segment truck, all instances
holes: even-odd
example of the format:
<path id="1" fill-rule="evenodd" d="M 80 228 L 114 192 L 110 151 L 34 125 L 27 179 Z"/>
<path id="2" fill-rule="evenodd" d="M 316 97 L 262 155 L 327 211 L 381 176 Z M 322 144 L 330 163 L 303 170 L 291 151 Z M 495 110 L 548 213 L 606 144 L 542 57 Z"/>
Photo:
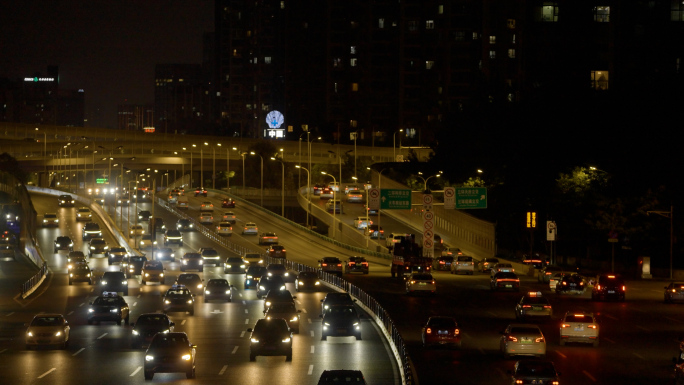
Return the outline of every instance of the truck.
<path id="1" fill-rule="evenodd" d="M 406 234 L 399 242 L 395 243 L 392 252 L 391 277 L 398 277 L 402 278 L 416 272 L 431 272 L 432 266 L 432 258 L 422 257 L 422 248 L 416 243 L 414 234 Z"/>

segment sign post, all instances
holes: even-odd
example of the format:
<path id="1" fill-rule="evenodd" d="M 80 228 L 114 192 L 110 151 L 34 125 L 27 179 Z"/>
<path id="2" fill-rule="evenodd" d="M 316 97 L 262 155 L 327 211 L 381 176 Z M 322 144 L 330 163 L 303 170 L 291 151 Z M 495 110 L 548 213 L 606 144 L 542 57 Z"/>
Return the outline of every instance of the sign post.
<path id="1" fill-rule="evenodd" d="M 433 258 L 434 252 L 434 212 L 425 210 L 423 213 L 423 257 Z"/>

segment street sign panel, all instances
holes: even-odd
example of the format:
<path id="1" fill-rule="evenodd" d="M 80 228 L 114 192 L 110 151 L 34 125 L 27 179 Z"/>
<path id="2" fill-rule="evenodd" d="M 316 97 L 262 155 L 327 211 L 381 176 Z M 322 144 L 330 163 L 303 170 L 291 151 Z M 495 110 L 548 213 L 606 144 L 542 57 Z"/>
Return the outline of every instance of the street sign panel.
<path id="1" fill-rule="evenodd" d="M 422 216 L 423 218 L 423 257 L 427 257 L 432 258 L 434 254 L 434 232 L 433 228 L 434 226 L 434 213 L 430 211 L 424 211 Z"/>
<path id="2" fill-rule="evenodd" d="M 444 190 L 444 208 L 448 210 L 449 209 L 455 209 L 456 202 L 455 197 L 455 188 L 453 187 L 445 187 Z"/>
<path id="3" fill-rule="evenodd" d="M 384 210 L 393 209 L 411 209 L 411 190 L 407 189 L 382 189 L 380 192 L 380 208 Z"/>
<path id="4" fill-rule="evenodd" d="M 433 195 L 431 194 L 423 194 L 423 210 L 426 211 L 432 211 L 433 209 Z"/>
<path id="5" fill-rule="evenodd" d="M 380 190 L 376 188 L 371 188 L 369 189 L 368 190 L 368 207 L 371 209 L 375 210 L 379 210 L 380 208 Z"/>
<path id="6" fill-rule="evenodd" d="M 486 188 L 478 187 L 463 187 L 459 188 L 456 188 L 456 209 L 476 209 L 487 208 L 487 192 Z"/>

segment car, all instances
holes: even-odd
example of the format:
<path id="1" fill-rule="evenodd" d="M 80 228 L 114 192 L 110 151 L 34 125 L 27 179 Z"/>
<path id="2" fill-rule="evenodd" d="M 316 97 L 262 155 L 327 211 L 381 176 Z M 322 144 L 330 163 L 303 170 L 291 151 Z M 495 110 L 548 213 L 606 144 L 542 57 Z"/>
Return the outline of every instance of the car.
<path id="1" fill-rule="evenodd" d="M 348 260 L 344 263 L 344 272 L 348 274 L 354 272 L 359 272 L 363 274 L 369 274 L 369 266 L 368 262 L 365 257 L 357 256 L 350 256 Z"/>
<path id="2" fill-rule="evenodd" d="M 365 193 L 359 190 L 351 190 L 347 195 L 347 202 L 352 203 L 363 203 L 365 199 Z"/>
<path id="3" fill-rule="evenodd" d="M 192 231 L 194 230 L 194 226 L 192 222 L 188 219 L 179 219 L 176 224 L 176 229 L 180 231 Z"/>
<path id="4" fill-rule="evenodd" d="M 556 286 L 555 290 L 556 294 L 577 294 L 582 295 L 585 291 L 585 286 L 583 277 L 578 274 L 568 274 L 563 276 Z"/>
<path id="5" fill-rule="evenodd" d="M 154 336 L 145 354 L 144 363 L 144 376 L 145 380 L 152 380 L 156 373 L 175 373 L 180 372 L 186 374 L 186 378 L 193 379 L 196 377 L 196 368 L 195 364 L 196 354 L 196 345 L 190 343 L 186 334 L 181 332 L 171 332 L 167 333 L 159 333 Z"/>
<path id="6" fill-rule="evenodd" d="M 167 201 L 169 205 L 173 205 L 177 204 L 178 200 L 178 195 L 176 194 L 170 193 L 168 196 Z"/>
<path id="7" fill-rule="evenodd" d="M 121 292 L 124 296 L 128 295 L 128 282 L 126 277 L 123 272 L 105 271 L 99 282 L 100 286 L 100 293 L 107 292 L 114 292 L 118 293 Z"/>
<path id="8" fill-rule="evenodd" d="M 91 270 L 87 264 L 76 264 L 73 268 L 69 270 L 69 274 L 68 281 L 70 286 L 74 282 L 86 282 L 91 286 L 93 282 L 93 275 Z"/>
<path id="9" fill-rule="evenodd" d="M 85 207 L 82 207 L 77 209 L 76 218 L 77 221 L 91 221 L 92 219 L 92 213 L 90 209 Z"/>
<path id="10" fill-rule="evenodd" d="M 164 233 L 166 230 L 166 226 L 162 218 L 160 218 L 154 217 L 152 223 L 153 221 L 153 225 L 155 232 L 162 233 Z"/>
<path id="11" fill-rule="evenodd" d="M 203 260 L 203 265 L 205 266 L 209 264 L 211 265 L 218 266 L 221 264 L 222 258 L 218 251 L 212 247 L 202 247 L 197 251 L 200 253 Z"/>
<path id="12" fill-rule="evenodd" d="M 0 255 L 5 255 L 5 256 L 9 255 L 14 257 L 15 253 L 16 244 L 16 240 L 15 236 L 10 234 L 9 231 L 5 231 L 0 234 Z M 57 253 L 57 249 L 53 252 Z"/>
<path id="13" fill-rule="evenodd" d="M 519 321 L 535 318 L 542 318 L 550 320 L 553 314 L 552 306 L 548 299 L 544 297 L 541 292 L 528 292 L 520 299 L 515 308 L 516 318 Z"/>
<path id="14" fill-rule="evenodd" d="M 192 292 L 194 295 L 198 295 L 203 294 L 204 281 L 198 274 L 192 273 L 183 273 L 178 275 L 175 284 L 178 285 L 182 285 Z"/>
<path id="15" fill-rule="evenodd" d="M 161 261 L 152 260 L 145 262 L 142 268 L 141 275 L 141 283 L 143 286 L 150 282 L 157 282 L 163 285 L 165 280 L 164 275 L 164 271 L 165 269 Z"/>
<path id="16" fill-rule="evenodd" d="M 422 339 L 422 344 L 424 348 L 435 347 L 444 347 L 461 348 L 461 332 L 460 327 L 455 318 L 447 316 L 431 316 L 421 331 Z"/>
<path id="17" fill-rule="evenodd" d="M 58 227 L 59 225 L 59 220 L 56 213 L 45 213 L 43 216 L 42 226 L 45 227 Z"/>
<path id="18" fill-rule="evenodd" d="M 213 215 L 209 212 L 200 212 L 198 219 L 198 222 L 201 224 L 206 224 L 210 225 L 213 224 Z"/>
<path id="19" fill-rule="evenodd" d="M 194 270 L 203 271 L 203 259 L 200 253 L 194 252 L 186 252 L 180 260 L 180 269 L 183 273 L 188 270 Z"/>
<path id="20" fill-rule="evenodd" d="M 260 245 L 269 244 L 278 244 L 278 237 L 276 233 L 272 232 L 264 232 L 266 233 L 261 233 L 259 236 L 258 244 Z"/>
<path id="21" fill-rule="evenodd" d="M 519 291 L 520 281 L 518 277 L 515 273 L 509 272 L 500 272 L 495 274 L 490 280 L 490 286 L 491 290 L 508 290 Z"/>
<path id="22" fill-rule="evenodd" d="M 232 290 L 233 286 L 225 279 L 220 279 L 217 278 L 209 280 L 204 288 L 204 302 L 206 303 L 211 300 L 219 299 L 228 302 L 232 302 Z"/>
<path id="23" fill-rule="evenodd" d="M 284 264 L 276 263 L 271 263 L 266 266 L 267 274 L 267 276 L 280 276 L 284 278 L 289 276 L 289 274 L 285 265 Z"/>
<path id="24" fill-rule="evenodd" d="M 413 294 L 417 292 L 421 292 L 425 293 L 428 292 L 432 294 L 436 294 L 436 282 L 433 277 L 431 273 L 417 273 L 415 272 L 410 274 L 410 275 L 406 281 L 406 294 Z"/>
<path id="25" fill-rule="evenodd" d="M 194 196 L 197 197 L 198 195 L 202 195 L 207 198 L 208 192 L 205 188 L 201 187 L 197 187 L 194 191 Z"/>
<path id="26" fill-rule="evenodd" d="M 485 257 L 480 262 L 479 269 L 484 273 L 486 273 L 491 271 L 492 267 L 499 263 L 499 261 L 497 258 Z"/>
<path id="27" fill-rule="evenodd" d="M 75 203 L 75 201 L 71 195 L 59 195 L 58 200 L 58 206 L 61 207 L 73 207 Z"/>
<path id="28" fill-rule="evenodd" d="M 280 318 L 272 319 L 258 319 L 253 329 L 248 327 L 247 331 L 251 333 L 250 338 L 250 353 L 249 358 L 251 362 L 256 361 L 256 356 L 286 356 L 286 361 L 292 361 L 292 334 L 285 319 Z"/>
<path id="29" fill-rule="evenodd" d="M 173 250 L 173 249 L 166 247 L 158 247 L 153 250 L 152 255 L 153 260 L 160 261 L 169 261 L 174 262 L 175 260 L 175 254 Z"/>
<path id="30" fill-rule="evenodd" d="M 512 356 L 524 355 L 542 358 L 546 356 L 546 340 L 541 330 L 537 325 L 531 324 L 509 324 L 505 330 L 501 332 L 500 345 L 500 349 L 505 359 L 509 359 Z"/>
<path id="31" fill-rule="evenodd" d="M 129 225 L 129 237 L 133 238 L 134 237 L 141 236 L 145 234 L 145 231 L 143 226 L 138 224 L 133 224 Z"/>
<path id="32" fill-rule="evenodd" d="M 454 256 L 442 256 L 433 260 L 433 268 L 434 270 L 443 271 L 451 271 L 451 267 L 453 262 L 455 258 Z"/>
<path id="33" fill-rule="evenodd" d="M 507 263 L 496 263 L 490 270 L 490 277 L 493 277 L 496 273 L 503 272 L 515 272 L 515 270 L 512 265 L 513 264 Z"/>
<path id="34" fill-rule="evenodd" d="M 267 249 L 266 250 L 271 258 L 281 258 L 285 259 L 286 257 L 286 252 L 287 252 L 284 246 L 280 245 L 272 245 Z"/>
<path id="35" fill-rule="evenodd" d="M 115 322 L 121 326 L 123 322 L 125 325 L 129 325 L 130 310 L 129 306 L 123 297 L 119 296 L 116 292 L 104 292 L 93 301 L 89 303 L 87 321 L 89 325 L 95 322 L 99 323 L 103 321 L 108 321 Z"/>
<path id="36" fill-rule="evenodd" d="M 296 297 L 291 294 L 290 291 L 285 289 L 286 290 L 270 290 L 264 298 L 263 310 L 264 314 L 272 305 L 280 303 L 295 304 Z"/>
<path id="37" fill-rule="evenodd" d="M 450 267 L 451 274 L 458 274 L 462 272 L 468 275 L 473 275 L 474 271 L 474 267 L 475 263 L 472 257 L 463 255 L 457 255 L 452 263 Z"/>
<path id="38" fill-rule="evenodd" d="M 297 276 L 295 280 L 295 287 L 297 292 L 304 290 L 318 290 L 321 286 L 320 280 L 317 272 L 313 271 L 301 271 Z"/>
<path id="39" fill-rule="evenodd" d="M 560 345 L 563 346 L 568 342 L 572 343 L 574 342 L 592 344 L 594 348 L 599 346 L 599 334 L 600 330 L 598 321 L 594 314 L 589 312 L 576 312 L 568 311 L 563 317 L 560 328 Z"/>
<path id="40" fill-rule="evenodd" d="M 62 314 L 42 313 L 35 316 L 30 323 L 26 331 L 25 345 L 27 350 L 43 345 L 58 345 L 62 350 L 68 347 L 70 340 L 70 328 L 69 323 Z"/>
<path id="41" fill-rule="evenodd" d="M 556 370 L 554 365 L 551 361 L 545 360 L 526 360 L 516 362 L 513 370 L 507 371 L 507 374 L 511 375 L 511 384 L 559 384 L 559 379 L 560 375 Z"/>
<path id="42" fill-rule="evenodd" d="M 339 305 L 353 305 L 357 301 L 351 297 L 349 293 L 345 292 L 330 292 L 332 293 L 327 293 L 324 299 L 321 299 L 321 315 L 325 313 L 326 310 L 332 306 Z"/>
<path id="43" fill-rule="evenodd" d="M 343 208 L 343 204 L 344 203 L 339 200 L 334 200 L 334 199 L 327 202 L 326 201 L 325 207 L 326 211 L 330 213 L 334 213 L 338 214 L 342 213 Z"/>
<path id="44" fill-rule="evenodd" d="M 234 225 L 237 221 L 236 215 L 232 212 L 226 212 L 222 214 L 221 220 L 225 222 L 228 222 Z"/>
<path id="45" fill-rule="evenodd" d="M 262 277 L 266 276 L 267 272 L 266 267 L 258 265 L 249 265 L 245 274 L 244 288 L 247 289 L 257 287 Z"/>
<path id="46" fill-rule="evenodd" d="M 123 265 L 122 267 L 124 270 L 128 279 L 136 275 L 140 275 L 142 271 L 142 267 L 147 260 L 146 256 L 129 256 L 127 264 Z"/>
<path id="47" fill-rule="evenodd" d="M 342 276 L 343 272 L 342 262 L 339 258 L 335 257 L 323 257 L 318 263 L 320 270 L 325 273 L 339 275 L 337 276 Z"/>
<path id="48" fill-rule="evenodd" d="M 106 254 L 109 249 L 108 243 L 102 238 L 93 238 L 90 239 L 88 248 L 89 252 L 89 257 L 93 258 L 92 257 L 97 254 Z"/>
<path id="49" fill-rule="evenodd" d="M 360 191 L 360 189 L 358 185 L 354 184 L 349 184 L 351 185 L 346 185 L 345 188 L 344 193 L 347 195 L 354 191 Z"/>
<path id="50" fill-rule="evenodd" d="M 183 196 L 179 196 L 177 200 L 177 201 L 176 205 L 178 209 L 188 209 L 189 207 L 189 201 L 187 197 Z"/>
<path id="51" fill-rule="evenodd" d="M 156 247 L 157 243 L 156 238 L 153 234 L 149 233 L 150 234 L 145 234 L 140 237 L 139 245 L 139 249 L 142 250 L 146 250 L 153 249 Z"/>
<path id="52" fill-rule="evenodd" d="M 131 349 L 138 349 L 150 343 L 156 334 L 166 334 L 174 331 L 175 323 L 171 321 L 167 314 L 156 313 L 144 313 L 139 316 L 136 322 L 129 325 L 132 327 L 131 335 Z"/>
<path id="53" fill-rule="evenodd" d="M 257 286 L 257 290 L 256 295 L 259 300 L 266 295 L 269 291 L 276 290 L 286 290 L 285 282 L 281 276 L 270 276 L 266 275 L 261 278 Z"/>
<path id="54" fill-rule="evenodd" d="M 321 200 L 322 199 L 332 199 L 334 196 L 334 192 L 331 188 L 325 187 L 324 187 L 320 189 L 320 193 L 318 194 Z"/>
<path id="55" fill-rule="evenodd" d="M 89 222 L 84 225 L 82 233 L 82 240 L 85 240 L 93 238 L 102 237 L 102 232 L 98 223 L 93 222 Z"/>
<path id="56" fill-rule="evenodd" d="M 322 191 L 324 188 L 324 186 L 319 184 L 314 184 L 316 185 L 312 186 L 313 194 L 315 196 L 320 196 Z"/>
<path id="57" fill-rule="evenodd" d="M 333 181 L 328 183 L 328 188 L 330 188 L 335 192 L 339 192 L 340 190 L 340 182 Z"/>
<path id="58" fill-rule="evenodd" d="M 366 229 L 369 225 L 373 224 L 373 221 L 368 217 L 356 217 L 354 220 L 354 227 L 357 229 Z"/>
<path id="59" fill-rule="evenodd" d="M 221 223 L 220 221 L 216 227 L 216 230 L 219 235 L 226 236 L 231 236 L 233 232 L 233 228 L 231 223 L 230 222 L 222 221 Z"/>
<path id="60" fill-rule="evenodd" d="M 235 200 L 231 198 L 224 198 L 222 202 L 222 208 L 235 208 Z"/>
<path id="61" fill-rule="evenodd" d="M 164 237 L 164 246 L 167 246 L 171 244 L 176 244 L 180 246 L 184 245 L 183 244 L 183 240 L 182 233 L 178 230 L 177 230 L 170 229 L 165 232 Z"/>
<path id="62" fill-rule="evenodd" d="M 300 316 L 301 310 L 297 310 L 294 303 L 274 303 L 267 309 L 264 315 L 265 319 L 279 319 L 277 318 L 285 319 L 291 331 L 295 334 L 299 334 L 300 330 Z"/>
<path id="63" fill-rule="evenodd" d="M 244 235 L 257 235 L 258 233 L 258 228 L 255 222 L 246 222 L 244 226 L 242 233 Z"/>
<path id="64" fill-rule="evenodd" d="M 352 385 L 365 385 L 367 384 L 364 377 L 362 372 L 359 370 L 324 370 L 319 379 L 317 385 L 337 385 L 342 383 Z"/>
<path id="65" fill-rule="evenodd" d="M 446 256 L 453 257 L 463 254 L 460 248 L 449 247 L 445 247 L 441 252 L 441 256 L 444 257 L 448 257 Z"/>
<path id="66" fill-rule="evenodd" d="M 61 250 L 64 250 L 73 251 L 73 240 L 68 236 L 59 236 L 55 239 L 54 244 L 54 253 L 56 253 Z"/>
<path id="67" fill-rule="evenodd" d="M 143 210 L 138 213 L 138 220 L 143 221 L 149 221 L 152 216 L 151 212 L 147 210 Z"/>
<path id="68" fill-rule="evenodd" d="M 191 316 L 194 315 L 194 296 L 190 290 L 185 285 L 176 283 L 169 288 L 162 297 L 163 311 L 165 313 L 175 311 L 189 312 Z"/>
<path id="69" fill-rule="evenodd" d="M 602 274 L 598 279 L 592 290 L 592 300 L 602 300 L 615 299 L 621 301 L 625 301 L 626 293 L 626 286 L 623 278 L 615 274 Z"/>
<path id="70" fill-rule="evenodd" d="M 563 276 L 567 274 L 572 274 L 568 272 L 557 272 L 552 275 L 548 282 L 550 290 L 555 290 L 556 286 Z"/>
<path id="71" fill-rule="evenodd" d="M 127 196 L 119 196 L 115 199 L 117 199 L 117 205 L 121 207 L 125 206 L 129 206 L 130 202 L 130 198 Z"/>
<path id="72" fill-rule="evenodd" d="M 247 262 L 241 257 L 227 257 L 224 263 L 224 274 L 235 273 L 241 273 L 239 274 L 245 273 L 248 266 Z"/>
<path id="73" fill-rule="evenodd" d="M 680 282 L 671 282 L 668 286 L 664 287 L 664 303 L 670 303 L 684 301 L 684 283 Z"/>
<path id="74" fill-rule="evenodd" d="M 544 266 L 539 272 L 537 278 L 538 276 L 538 281 L 542 283 L 549 283 L 550 278 L 551 280 L 552 275 L 558 272 L 562 272 L 563 268 L 559 266 L 551 265 L 547 265 L 549 266 Z"/>
<path id="75" fill-rule="evenodd" d="M 108 266 L 116 263 L 123 263 L 124 260 L 128 258 L 128 252 L 125 247 L 116 246 L 118 247 L 113 247 L 106 252 L 105 255 L 108 260 Z"/>
<path id="76" fill-rule="evenodd" d="M 262 265 L 264 262 L 263 257 L 261 254 L 257 253 L 245 253 L 243 257 L 247 263 L 248 262 L 251 265 Z"/>
<path id="77" fill-rule="evenodd" d="M 362 340 L 361 329 L 361 322 L 355 306 L 356 305 L 334 305 L 325 310 L 322 316 L 322 327 L 321 340 L 327 340 L 327 336 L 354 336 L 358 340 Z"/>
<path id="78" fill-rule="evenodd" d="M 384 237 L 384 232 L 383 228 L 376 224 L 372 224 L 366 228 L 366 235 L 367 235 L 372 239 L 383 239 Z"/>
<path id="79" fill-rule="evenodd" d="M 212 202 L 208 201 L 205 201 L 201 203 L 200 208 L 200 212 L 213 212 L 214 206 Z"/>
<path id="80" fill-rule="evenodd" d="M 73 269 L 76 265 L 83 264 L 88 264 L 86 257 L 83 252 L 79 251 L 70 251 L 67 257 L 67 270 L 69 270 Z"/>

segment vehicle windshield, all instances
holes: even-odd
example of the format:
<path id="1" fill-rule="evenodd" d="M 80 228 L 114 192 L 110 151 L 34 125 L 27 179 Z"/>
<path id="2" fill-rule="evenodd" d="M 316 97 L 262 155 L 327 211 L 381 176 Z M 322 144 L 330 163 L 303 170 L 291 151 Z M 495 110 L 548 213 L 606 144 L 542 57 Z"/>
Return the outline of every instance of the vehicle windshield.
<path id="1" fill-rule="evenodd" d="M 432 275 L 430 274 L 414 274 L 412 277 L 412 279 L 417 280 L 432 280 Z"/>
<path id="2" fill-rule="evenodd" d="M 130 258 L 130 262 L 143 262 L 147 261 L 146 257 L 142 256 L 133 256 L 131 257 Z"/>
<path id="3" fill-rule="evenodd" d="M 284 334 L 288 333 L 288 327 L 285 321 L 281 319 L 274 320 L 259 320 L 255 326 L 254 333 L 275 335 Z"/>
<path id="4" fill-rule="evenodd" d="M 64 320 L 61 316 L 59 317 L 40 317 L 34 318 L 34 319 L 31 324 L 31 326 L 59 326 L 63 325 Z"/>
<path id="5" fill-rule="evenodd" d="M 318 278 L 318 274 L 315 272 L 303 272 L 299 273 L 299 278 Z"/>
<path id="6" fill-rule="evenodd" d="M 514 273 L 510 273 L 507 272 L 503 273 L 497 273 L 495 276 L 496 279 L 516 279 L 517 277 Z"/>
<path id="7" fill-rule="evenodd" d="M 513 327 L 511 330 L 511 334 L 517 335 L 518 334 L 523 334 L 530 335 L 528 334 L 536 335 L 540 335 L 541 333 L 539 329 L 538 328 L 526 327 Z"/>
<path id="8" fill-rule="evenodd" d="M 556 374 L 555 370 L 552 364 L 547 362 L 530 362 L 520 361 L 520 362 L 517 368 L 516 374 L 520 375 L 524 375 L 546 377 L 554 377 Z"/>
<path id="9" fill-rule="evenodd" d="M 161 262 L 155 261 L 148 261 L 147 263 L 146 261 L 145 267 L 146 269 L 157 270 L 161 270 L 163 269 L 163 265 Z"/>
<path id="10" fill-rule="evenodd" d="M 167 291 L 167 295 L 172 296 L 185 296 L 190 295 L 190 291 L 187 289 L 170 289 Z"/>
<path id="11" fill-rule="evenodd" d="M 151 345 L 151 348 L 169 348 L 185 346 L 189 345 L 186 335 L 174 335 L 156 334 L 154 339 Z"/>
<path id="12" fill-rule="evenodd" d="M 120 301 L 120 298 L 116 297 L 99 297 L 92 303 L 95 305 L 118 305 Z"/>
<path id="13" fill-rule="evenodd" d="M 565 318 L 565 322 L 574 322 L 589 323 L 593 323 L 593 317 L 589 315 L 579 314 L 568 314 Z"/>
<path id="14" fill-rule="evenodd" d="M 328 315 L 343 316 L 352 316 L 356 314 L 355 308 L 351 306 L 333 306 L 328 309 L 327 313 Z"/>
<path id="15" fill-rule="evenodd" d="M 137 321 L 136 325 L 141 326 L 165 325 L 168 325 L 168 318 L 164 316 L 160 315 L 147 315 L 143 316 L 140 316 Z"/>
<path id="16" fill-rule="evenodd" d="M 445 318 L 431 318 L 428 323 L 428 326 L 436 328 L 444 328 L 449 329 L 454 328 L 458 325 L 456 323 L 453 319 Z"/>
<path id="17" fill-rule="evenodd" d="M 207 285 L 207 287 L 228 287 L 229 285 L 228 281 L 224 280 L 210 280 Z"/>
<path id="18" fill-rule="evenodd" d="M 110 250 L 110 253 L 113 253 L 126 252 L 126 249 L 122 247 L 115 247 Z"/>
<path id="19" fill-rule="evenodd" d="M 549 303 L 548 299 L 547 299 L 543 297 L 526 297 L 523 303 L 528 304 L 541 304 L 545 305 Z"/>
<path id="20" fill-rule="evenodd" d="M 230 257 L 225 261 L 228 263 L 242 263 L 242 259 L 238 257 Z"/>
<path id="21" fill-rule="evenodd" d="M 296 313 L 296 309 L 294 305 L 289 303 L 278 303 L 271 305 L 271 306 L 268 311 L 270 313 Z"/>
<path id="22" fill-rule="evenodd" d="M 246 273 L 246 274 L 251 275 L 262 275 L 266 272 L 266 268 L 265 267 L 251 266 L 253 267 L 249 267 Z"/>
<path id="23" fill-rule="evenodd" d="M 200 276 L 192 275 L 186 275 L 180 274 L 182 275 L 178 276 L 177 280 L 179 283 L 186 282 L 190 283 L 202 280 L 198 277 Z"/>

